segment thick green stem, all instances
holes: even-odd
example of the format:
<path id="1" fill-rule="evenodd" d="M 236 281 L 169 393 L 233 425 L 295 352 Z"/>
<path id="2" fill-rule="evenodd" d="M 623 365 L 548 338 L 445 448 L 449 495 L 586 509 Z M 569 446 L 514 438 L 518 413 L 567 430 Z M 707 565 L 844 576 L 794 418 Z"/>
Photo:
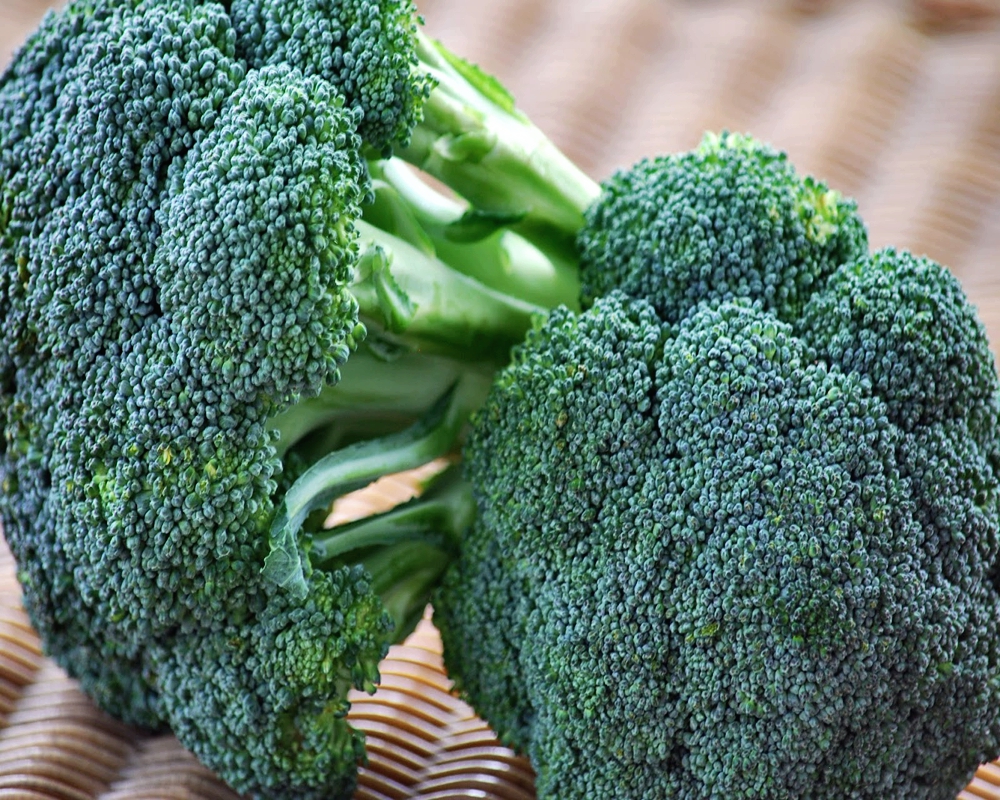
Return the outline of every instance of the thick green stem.
<path id="1" fill-rule="evenodd" d="M 397 151 L 399 156 L 445 183 L 481 211 L 523 217 L 522 231 L 529 238 L 565 242 L 569 248 L 583 223 L 583 212 L 599 194 L 599 187 L 577 167 L 515 107 L 513 99 L 497 80 L 418 33 L 417 53 L 421 68 L 427 71 L 437 83 L 425 105 L 423 121 L 416 127 L 409 145 Z"/>
<path id="2" fill-rule="evenodd" d="M 548 309 L 498 291 L 462 274 L 407 242 L 363 221 L 355 223 L 359 231 L 362 256 L 351 291 L 358 300 L 362 319 L 378 344 L 449 356 L 464 362 L 491 361 L 498 365 L 507 361 L 511 346 L 521 341 L 535 315 L 545 313 Z"/>
<path id="3" fill-rule="evenodd" d="M 461 379 L 472 402 L 476 405 L 486 396 L 497 366 L 492 362 L 461 362 L 453 359 L 409 351 L 389 361 L 375 355 L 364 345 L 341 369 L 341 379 L 338 384 L 326 387 L 318 396 L 303 400 L 269 421 L 268 426 L 280 434 L 276 447 L 280 458 L 294 445 L 308 463 L 315 460 L 314 453 L 324 454 L 352 440 L 382 436 L 401 430 L 421 417 L 444 394 Z"/>
<path id="4" fill-rule="evenodd" d="M 452 559 L 450 554 L 425 541 L 409 540 L 376 551 L 369 557 L 361 561 L 373 579 L 372 587 L 394 622 L 392 643 L 402 642 L 414 629 L 421 618 L 433 592 Z"/>
<path id="5" fill-rule="evenodd" d="M 375 198 L 364 210 L 364 220 L 404 240 L 486 286 L 533 304 L 550 307 L 562 304 L 576 309 L 580 286 L 578 267 L 575 257 L 568 256 L 562 247 L 533 243 L 509 228 L 521 219 L 477 211 L 443 195 L 417 176 L 413 169 L 397 158 L 369 163 Z"/>
<path id="6" fill-rule="evenodd" d="M 578 271 L 574 261 L 553 258 L 505 227 L 507 220 L 468 213 L 417 178 L 410 168 L 397 160 L 372 162 L 376 201 L 366 209 L 366 219 L 356 222 L 361 253 L 351 286 L 369 337 L 341 370 L 341 380 L 315 398 L 306 398 L 268 422 L 277 433 L 276 451 L 283 459 L 292 447 L 308 464 L 348 441 L 391 434 L 420 416 L 456 380 L 478 383 L 482 400 L 494 372 L 508 360 L 511 347 L 520 342 L 535 317 L 558 305 L 577 307 L 579 291 Z"/>
<path id="7" fill-rule="evenodd" d="M 326 455 L 304 472 L 286 492 L 276 508 L 270 534 L 270 552 L 265 561 L 264 574 L 270 581 L 300 597 L 308 593 L 307 581 L 308 569 L 304 563 L 299 538 L 302 523 L 311 512 L 329 506 L 338 497 L 364 487 L 382 476 L 421 466 L 452 451 L 456 447 L 469 416 L 480 400 L 479 390 L 459 383 L 419 422 L 401 433 L 352 445 Z"/>
<path id="8" fill-rule="evenodd" d="M 425 117 L 402 156 L 452 188 L 471 205 L 467 210 L 396 172 L 393 164 L 372 167 L 376 201 L 356 224 L 361 254 L 351 286 L 369 337 L 344 369 L 341 383 L 271 420 L 282 456 L 294 445 L 296 458 L 309 465 L 276 505 L 264 573 L 269 580 L 300 597 L 308 592 L 308 575 L 315 565 L 305 557 L 310 546 L 317 563 L 364 563 L 387 607 L 405 631 L 448 562 L 454 541 L 471 519 L 472 507 L 464 488 L 446 497 L 430 493 L 418 502 L 336 533 L 316 535 L 310 545 L 300 529 L 309 514 L 385 475 L 416 467 L 455 449 L 470 415 L 481 403 L 492 374 L 509 360 L 510 348 L 521 341 L 536 317 L 558 305 L 577 306 L 579 286 L 574 240 L 599 189 L 514 107 L 512 97 L 492 78 L 418 34 L 418 56 L 438 83 L 425 107 Z M 416 425 L 398 433 L 383 435 L 427 407 L 444 382 L 458 380 L 456 387 Z M 382 436 L 327 452 L 357 432 Z"/>

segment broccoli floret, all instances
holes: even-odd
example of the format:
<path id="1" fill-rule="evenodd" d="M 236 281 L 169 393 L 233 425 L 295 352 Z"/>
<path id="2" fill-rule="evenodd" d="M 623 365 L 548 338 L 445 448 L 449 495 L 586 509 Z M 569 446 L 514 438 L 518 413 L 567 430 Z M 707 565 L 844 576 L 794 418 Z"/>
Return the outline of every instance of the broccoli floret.
<path id="1" fill-rule="evenodd" d="M 644 160 L 604 181 L 600 198 L 588 209 L 586 222 L 579 234 L 583 306 L 616 289 L 651 302 L 665 321 L 676 322 L 698 301 L 747 297 L 761 302 L 783 320 L 795 319 L 811 293 L 841 264 L 865 254 L 868 235 L 853 203 L 814 178 L 799 176 L 785 156 L 749 136 L 725 133 L 707 136 L 694 151 Z"/>
<path id="2" fill-rule="evenodd" d="M 995 409 L 991 406 L 995 384 L 993 363 L 983 326 L 952 275 L 928 259 L 886 249 L 836 272 L 823 291 L 816 294 L 806 305 L 797 324 L 803 338 L 817 349 L 822 358 L 846 371 L 865 373 L 872 382 L 874 390 L 885 400 L 892 422 L 906 430 L 955 417 L 964 418 L 979 441 L 989 441 L 995 434 Z"/>
<path id="3" fill-rule="evenodd" d="M 394 142 L 407 143 L 421 115 L 421 110 L 432 85 L 430 76 L 419 69 L 415 43 L 417 34 L 416 10 L 411 0 L 296 0 L 290 3 L 279 0 L 233 0 L 230 13 L 237 36 L 238 52 L 252 69 L 270 65 L 293 65 L 307 75 L 319 75 L 338 89 L 349 106 L 362 114 L 358 132 L 371 147 L 379 151 L 389 150 Z"/>
<path id="4" fill-rule="evenodd" d="M 262 797 L 350 797 L 355 785 L 355 765 L 364 758 L 364 736 L 347 722 L 347 690 L 354 686 L 372 688 L 378 679 L 377 665 L 394 625 L 371 586 L 371 576 L 359 565 L 313 574 L 305 602 L 294 602 L 287 593 L 276 593 L 250 626 L 241 620 L 208 636 L 182 637 L 158 658 L 163 705 L 172 727 L 181 740 L 193 743 L 195 754 L 221 771 L 236 786 L 253 786 Z M 307 786 L 324 787 L 324 795 L 302 790 Z"/>
<path id="5" fill-rule="evenodd" d="M 951 274 L 934 262 L 889 250 L 843 264 L 799 299 L 800 316 L 785 321 L 761 298 L 696 300 L 678 318 L 662 318 L 653 303 L 612 292 L 581 315 L 558 309 L 515 350 L 512 363 L 499 373 L 466 446 L 467 472 L 479 512 L 434 603 L 449 669 L 474 707 L 509 741 L 533 759 L 540 798 L 816 798 L 954 798 L 980 763 L 1000 753 L 998 665 L 1000 661 L 1000 490 L 995 449 L 1000 391 L 982 327 Z M 933 387 L 947 399 L 935 404 L 920 388 Z"/>
<path id="6" fill-rule="evenodd" d="M 560 266 L 509 228 L 514 216 L 473 211 L 421 216 L 439 196 L 427 187 L 402 194 L 389 181 L 374 187 L 362 140 L 377 116 L 364 102 L 383 102 L 383 88 L 359 100 L 287 43 L 257 64 L 250 52 L 278 41 L 253 23 L 243 30 L 223 4 L 193 0 L 78 0 L 43 22 L 0 81 L 0 520 L 21 568 L 27 608 L 49 651 L 106 708 L 131 723 L 175 729 L 184 743 L 241 792 L 270 797 L 347 796 L 354 781 L 358 738 L 341 721 L 322 752 L 329 708 L 343 712 L 348 687 L 371 688 L 380 655 L 413 626 L 448 558 L 450 539 L 420 523 L 402 540 L 382 541 L 380 530 L 356 531 L 318 566 L 310 562 L 310 546 L 319 546 L 322 512 L 339 494 L 450 452 L 508 349 L 548 305 L 577 302 L 571 263 Z M 408 3 L 382 19 L 390 45 L 414 34 Z M 235 734 L 187 703 L 200 679 L 213 714 L 231 706 Z M 376 224 L 379 191 L 408 222 L 397 229 Z M 533 252 L 533 260 L 507 284 L 499 272 L 512 252 Z M 327 7 L 289 4 L 294 29 Z M 259 17 L 265 27 L 285 18 L 269 5 Z M 292 662 L 306 652 L 329 676 Z M 335 619 L 357 604 L 378 611 Z M 434 244 L 461 235 L 443 258 Z M 225 665 L 195 659 L 230 651 Z M 358 568 L 367 578 L 325 579 Z M 366 436 L 374 441 L 345 450 L 340 446 Z M 250 693 L 257 697 L 255 717 L 245 710 Z M 333 616 L 320 627 L 309 620 L 328 611 Z"/>

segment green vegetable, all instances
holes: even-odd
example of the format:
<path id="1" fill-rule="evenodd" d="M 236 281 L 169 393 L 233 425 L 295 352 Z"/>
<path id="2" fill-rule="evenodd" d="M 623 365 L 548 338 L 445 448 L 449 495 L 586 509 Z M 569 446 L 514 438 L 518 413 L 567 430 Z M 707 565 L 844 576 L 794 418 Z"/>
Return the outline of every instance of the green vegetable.
<path id="1" fill-rule="evenodd" d="M 507 742 L 531 756 L 540 799 L 625 798 L 954 798 L 980 763 L 1000 755 L 1000 570 L 1000 497 L 998 448 L 1000 389 L 983 327 L 952 274 L 932 261 L 892 249 L 864 255 L 864 230 L 849 204 L 838 199 L 822 244 L 808 236 L 794 199 L 818 184 L 795 179 L 782 158 L 750 170 L 745 159 L 761 164 L 759 146 L 733 139 L 659 162 L 665 174 L 646 162 L 611 179 L 582 232 L 585 284 L 611 293 L 589 301 L 582 315 L 560 308 L 536 326 L 495 380 L 466 447 L 466 472 L 479 512 L 434 602 L 449 671 L 475 708 Z M 640 208 L 645 227 L 629 229 L 629 214 Z M 724 179 L 719 163 L 740 165 Z"/>
<path id="2" fill-rule="evenodd" d="M 888 250 L 869 257 L 855 207 L 747 136 L 712 137 L 695 153 L 645 163 L 597 188 L 549 144 L 493 79 L 421 36 L 410 1 L 77 0 L 42 23 L 0 80 L 0 518 L 20 566 L 26 605 L 49 651 L 103 707 L 134 724 L 168 728 L 240 793 L 273 799 L 350 797 L 364 738 L 346 722 L 348 689 L 373 690 L 387 645 L 407 634 L 446 574 L 437 602 L 450 665 L 478 709 L 537 765 L 540 797 L 946 797 L 998 746 L 997 703 L 997 384 L 982 328 L 954 281 L 938 264 Z M 365 521 L 325 528 L 331 501 L 386 474 L 454 453 L 477 409 L 464 478 L 455 466 L 432 478 L 420 498 Z M 440 178 L 460 199 L 431 190 L 400 158 Z"/>

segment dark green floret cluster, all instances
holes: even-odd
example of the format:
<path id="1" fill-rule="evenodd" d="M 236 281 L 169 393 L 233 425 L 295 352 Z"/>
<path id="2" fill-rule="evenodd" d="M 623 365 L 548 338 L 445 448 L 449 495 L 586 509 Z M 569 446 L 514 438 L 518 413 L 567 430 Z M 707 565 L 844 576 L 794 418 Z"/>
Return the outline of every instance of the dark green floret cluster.
<path id="1" fill-rule="evenodd" d="M 580 233 L 582 296 L 585 306 L 616 288 L 651 302 L 665 321 L 676 322 L 699 300 L 727 300 L 744 297 L 756 300 L 782 320 L 794 320 L 813 291 L 838 265 L 862 255 L 866 251 L 867 235 L 853 202 L 813 178 L 799 176 L 785 155 L 748 136 L 727 133 L 707 136 L 694 151 L 646 159 L 604 182 L 602 198 L 588 209 L 587 222 Z"/>
<path id="2" fill-rule="evenodd" d="M 292 63 L 306 75 L 320 76 L 336 87 L 345 99 L 346 105 L 361 115 L 358 132 L 369 147 L 389 154 L 394 143 L 406 143 L 421 116 L 421 109 L 433 84 L 430 74 L 419 70 L 414 44 L 417 28 L 414 7 L 408 2 L 372 2 L 368 0 L 299 0 L 289 3 L 278 0 L 232 0 L 230 12 L 239 54 L 251 68 Z"/>
<path id="3" fill-rule="evenodd" d="M 1000 755 L 1000 460 L 997 452 L 1000 388 L 983 327 L 953 276 L 938 263 L 889 248 L 870 255 L 854 206 L 822 188 L 829 215 L 822 239 L 810 238 L 796 197 L 815 196 L 816 183 L 796 177 L 783 158 L 744 139 L 710 138 L 698 152 L 664 159 L 661 175 L 647 161 L 611 179 L 581 232 L 586 311 L 557 310 L 536 325 L 494 382 L 466 448 L 466 469 L 479 512 L 434 604 L 449 668 L 466 697 L 510 744 L 532 757 L 540 798 L 832 800 L 845 797 L 952 800 L 980 763 Z M 628 230 L 626 206 L 640 210 L 644 227 Z"/>
<path id="4" fill-rule="evenodd" d="M 268 788 L 268 796 L 292 797 L 317 796 L 314 787 L 323 787 L 324 797 L 349 797 L 354 793 L 356 765 L 365 758 L 364 739 L 343 721 L 349 707 L 347 691 L 354 686 L 371 691 L 379 678 L 377 664 L 393 631 L 393 622 L 371 586 L 371 575 L 361 566 L 312 574 L 307 597 L 300 601 L 288 593 L 278 593 L 252 621 L 234 619 L 208 636 L 176 640 L 158 658 L 160 700 L 174 733 L 183 741 L 212 743 L 213 767 L 223 775 L 240 775 L 243 781 Z"/>

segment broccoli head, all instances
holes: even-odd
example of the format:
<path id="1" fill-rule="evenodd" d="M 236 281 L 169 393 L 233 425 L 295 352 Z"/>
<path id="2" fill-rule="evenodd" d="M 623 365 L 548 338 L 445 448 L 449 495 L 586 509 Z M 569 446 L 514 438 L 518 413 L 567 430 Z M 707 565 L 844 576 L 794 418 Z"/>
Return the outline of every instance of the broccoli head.
<path id="1" fill-rule="evenodd" d="M 121 658 L 124 682 L 140 647 L 127 629 L 149 631 L 176 624 L 160 605 L 176 601 L 181 579 L 202 588 L 201 569 L 239 594 L 244 576 L 224 577 L 201 543 L 191 543 L 202 555 L 189 572 L 143 574 L 143 563 L 182 558 L 166 542 L 157 555 L 135 525 L 149 514 L 164 519 L 178 510 L 151 507 L 150 462 L 189 466 L 192 485 L 202 478 L 196 443 L 176 438 L 179 430 L 167 431 L 151 445 L 145 418 L 194 413 L 194 405 L 144 403 L 134 375 L 146 365 L 149 377 L 167 385 L 181 375 L 194 351 L 171 355 L 156 351 L 170 325 L 199 324 L 162 307 L 155 265 L 170 167 L 185 160 L 246 74 L 235 58 L 228 20 L 217 7 L 180 2 L 158 4 L 140 18 L 128 4 L 75 4 L 62 15 L 49 15 L 5 76 L 2 91 L 3 248 L 4 353 L 10 358 L 0 393 L 6 408 L 2 467 L 4 527 L 26 583 L 26 605 L 53 654 L 76 661 L 85 686 L 104 684 L 109 666 Z M 121 705 L 146 693 L 129 691 L 112 707 L 129 719 L 150 722 L 145 701 L 134 711 Z M 134 600 L 156 581 L 169 581 L 165 591 Z M 102 655 L 79 659 L 85 643 Z M 114 624 L 95 642 L 103 619 Z M 165 535 L 164 524 L 148 523 Z"/>
<path id="2" fill-rule="evenodd" d="M 701 300 L 674 318 L 664 318 L 654 303 L 612 292 L 581 315 L 556 310 L 517 348 L 511 365 L 499 373 L 467 445 L 467 470 L 479 513 L 434 605 L 449 668 L 473 706 L 536 765 L 540 798 L 885 798 L 953 798 L 980 763 L 1000 753 L 996 704 L 1000 698 L 1000 490 L 996 455 L 998 384 L 982 327 L 951 274 L 931 261 L 888 250 L 843 264 L 798 297 L 799 315 L 783 320 L 763 297 Z"/>
<path id="3" fill-rule="evenodd" d="M 583 305 L 615 289 L 651 302 L 665 321 L 677 322 L 697 300 L 745 297 L 760 301 L 782 320 L 794 320 L 811 293 L 842 263 L 866 254 L 867 234 L 854 203 L 812 177 L 800 177 L 785 156 L 749 136 L 725 133 L 707 135 L 696 150 L 641 161 L 603 182 L 601 196 L 587 210 L 587 221 L 579 233 Z"/>

